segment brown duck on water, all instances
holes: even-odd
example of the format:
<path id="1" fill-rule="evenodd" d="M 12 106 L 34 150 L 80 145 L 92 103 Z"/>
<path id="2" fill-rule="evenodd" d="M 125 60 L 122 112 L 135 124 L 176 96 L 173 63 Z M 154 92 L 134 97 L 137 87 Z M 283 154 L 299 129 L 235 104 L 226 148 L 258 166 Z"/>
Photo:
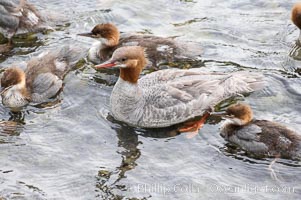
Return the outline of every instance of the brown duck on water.
<path id="1" fill-rule="evenodd" d="M 110 23 L 106 23 L 104 24 L 99 24 L 94 27 L 91 32 L 78 34 L 78 35 L 83 36 L 94 38 L 98 40 L 98 42 L 94 43 L 92 47 L 90 48 L 88 56 L 89 60 L 95 64 L 98 64 L 108 60 L 116 49 L 122 46 L 140 46 L 145 47 L 148 59 L 147 68 L 151 68 L 155 69 L 162 63 L 169 63 L 177 61 L 194 60 L 201 54 L 201 48 L 199 43 L 183 41 L 179 41 L 170 37 L 168 38 L 160 37 L 151 35 L 133 34 L 122 34 L 120 35 L 119 31 L 115 25 Z"/>
<path id="2" fill-rule="evenodd" d="M 243 149 L 254 154 L 258 156 L 265 156 L 286 158 L 290 159 L 299 160 L 301 159 L 301 135 L 289 129 L 284 126 L 277 123 L 265 120 L 257 120 L 253 119 L 253 114 L 251 109 L 249 105 L 239 103 L 228 107 L 227 112 L 215 113 L 211 113 L 213 114 L 221 116 L 227 120 L 222 128 L 221 132 L 221 136 L 225 138 L 226 140 L 239 146 Z"/>

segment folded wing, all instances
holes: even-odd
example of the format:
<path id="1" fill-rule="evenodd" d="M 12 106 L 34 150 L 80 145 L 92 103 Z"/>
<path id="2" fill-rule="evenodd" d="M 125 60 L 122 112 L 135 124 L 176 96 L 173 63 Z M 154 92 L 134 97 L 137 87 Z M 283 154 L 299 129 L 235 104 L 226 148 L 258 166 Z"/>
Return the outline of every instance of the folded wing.
<path id="1" fill-rule="evenodd" d="M 262 88 L 264 85 L 263 75 L 257 73 L 243 72 L 237 72 L 228 74 L 222 73 L 214 73 L 202 72 L 201 69 L 181 70 L 164 70 L 156 72 L 141 78 L 138 86 L 142 88 L 146 101 L 144 110 L 145 110 L 143 122 L 148 123 L 147 126 L 154 125 L 154 127 L 163 126 L 176 123 L 177 122 L 183 122 L 191 118 L 202 115 L 207 110 L 209 110 L 221 101 L 236 95 L 252 92 Z"/>

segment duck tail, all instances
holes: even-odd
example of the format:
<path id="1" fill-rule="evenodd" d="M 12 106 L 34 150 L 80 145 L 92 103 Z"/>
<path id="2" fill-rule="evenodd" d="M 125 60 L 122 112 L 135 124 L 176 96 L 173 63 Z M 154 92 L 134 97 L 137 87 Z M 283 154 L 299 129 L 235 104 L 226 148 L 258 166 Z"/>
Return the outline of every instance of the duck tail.
<path id="1" fill-rule="evenodd" d="M 252 92 L 257 91 L 263 89 L 266 85 L 266 83 L 264 75 L 260 73 L 244 71 L 238 71 L 240 72 L 235 72 L 230 74 L 220 83 L 224 85 L 224 92 L 225 90 L 224 96 L 228 97 L 239 94 L 243 95 L 243 94 Z"/>
<path id="2" fill-rule="evenodd" d="M 255 72 L 241 71 L 235 73 L 235 76 L 239 77 L 240 79 L 246 83 L 247 83 L 248 90 L 253 91 L 257 91 L 263 89 L 267 84 L 267 83 L 263 74 Z"/>

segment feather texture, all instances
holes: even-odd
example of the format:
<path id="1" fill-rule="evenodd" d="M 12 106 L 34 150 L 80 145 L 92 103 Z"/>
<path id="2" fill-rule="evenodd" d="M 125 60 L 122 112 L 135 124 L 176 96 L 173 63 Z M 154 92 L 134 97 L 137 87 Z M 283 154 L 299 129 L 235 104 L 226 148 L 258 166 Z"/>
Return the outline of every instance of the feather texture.
<path id="1" fill-rule="evenodd" d="M 259 89 L 264 86 L 263 76 L 257 73 L 243 72 L 236 72 L 228 74 L 220 73 L 213 73 L 204 72 L 200 69 L 181 70 L 177 69 L 169 69 L 155 72 L 142 77 L 137 84 L 133 84 L 123 81 L 120 77 L 114 88 L 111 97 L 111 101 L 112 113 L 115 118 L 133 125 L 143 127 L 165 127 L 186 121 L 197 116 L 201 116 L 205 111 L 209 110 L 221 101 L 236 95 L 252 92 Z"/>

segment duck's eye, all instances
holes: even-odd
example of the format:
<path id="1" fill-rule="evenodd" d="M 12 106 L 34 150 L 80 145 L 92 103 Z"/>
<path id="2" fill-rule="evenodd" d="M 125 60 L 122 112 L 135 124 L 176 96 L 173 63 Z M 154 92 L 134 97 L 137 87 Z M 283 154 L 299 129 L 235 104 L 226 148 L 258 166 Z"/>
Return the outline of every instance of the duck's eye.
<path id="1" fill-rule="evenodd" d="M 124 62 L 128 59 L 125 58 L 122 58 L 121 61 Z"/>

